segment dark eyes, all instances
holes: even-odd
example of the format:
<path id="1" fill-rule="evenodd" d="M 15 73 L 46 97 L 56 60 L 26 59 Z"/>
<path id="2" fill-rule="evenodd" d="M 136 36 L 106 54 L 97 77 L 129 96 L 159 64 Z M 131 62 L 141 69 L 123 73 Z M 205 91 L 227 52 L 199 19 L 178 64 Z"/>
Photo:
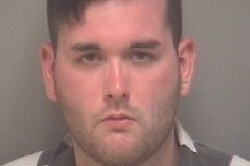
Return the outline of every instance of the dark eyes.
<path id="1" fill-rule="evenodd" d="M 149 51 L 139 51 L 135 50 L 137 51 L 131 51 L 126 55 L 124 55 L 122 59 L 127 60 L 131 63 L 136 65 L 140 65 L 147 64 L 153 62 L 156 58 L 156 56 L 154 54 Z M 101 54 L 100 52 L 95 52 L 95 51 L 93 52 L 88 52 L 84 53 L 81 55 L 77 57 L 77 62 L 81 64 L 81 65 L 90 66 L 95 66 L 99 65 L 105 61 L 107 57 L 106 56 Z"/>
<path id="2" fill-rule="evenodd" d="M 132 62 L 139 63 L 147 63 L 152 61 L 153 60 L 154 60 L 155 55 L 154 57 L 153 53 L 145 51 L 132 51 L 128 57 L 128 59 L 132 61 Z"/>
<path id="3" fill-rule="evenodd" d="M 100 53 L 96 52 L 89 52 L 87 53 L 82 54 L 84 55 L 79 56 L 77 61 L 81 63 L 89 65 L 98 63 L 99 62 L 103 60 L 103 57 Z"/>

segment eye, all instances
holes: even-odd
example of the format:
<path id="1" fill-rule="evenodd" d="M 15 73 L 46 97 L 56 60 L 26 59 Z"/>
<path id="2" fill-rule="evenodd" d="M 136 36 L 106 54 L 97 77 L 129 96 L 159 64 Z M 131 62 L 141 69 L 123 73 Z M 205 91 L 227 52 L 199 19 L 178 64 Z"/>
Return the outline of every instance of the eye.
<path id="1" fill-rule="evenodd" d="M 100 53 L 96 52 L 87 52 L 89 53 L 84 53 L 84 54 L 80 56 L 79 55 L 78 62 L 80 62 L 84 64 L 90 65 L 91 64 L 95 64 L 101 61 L 102 59 L 103 61 L 102 55 L 101 57 Z"/>
<path id="2" fill-rule="evenodd" d="M 146 63 L 151 61 L 155 58 L 154 57 L 151 52 L 143 51 L 133 51 L 129 57 L 130 60 L 137 63 Z"/>

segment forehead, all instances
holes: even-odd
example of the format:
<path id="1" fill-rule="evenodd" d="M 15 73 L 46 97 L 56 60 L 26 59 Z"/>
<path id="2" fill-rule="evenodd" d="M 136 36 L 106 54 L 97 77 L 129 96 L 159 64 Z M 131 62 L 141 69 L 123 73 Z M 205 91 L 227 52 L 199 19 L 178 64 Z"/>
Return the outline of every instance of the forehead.
<path id="1" fill-rule="evenodd" d="M 98 12 L 98 9 L 106 8 L 106 10 L 109 10 L 113 8 L 114 7 L 120 9 L 128 7 L 131 9 L 131 7 L 134 7 L 134 9 L 137 9 L 141 7 L 144 8 L 152 9 L 156 9 L 155 12 L 161 12 L 163 9 L 165 12 L 166 8 L 167 10 L 168 0 L 90 0 L 79 8 L 82 9 L 77 11 L 80 11 L 85 12 L 91 9 L 91 8 L 95 8 L 97 11 L 95 12 Z M 110 7 L 112 8 L 109 8 Z"/>
<path id="2" fill-rule="evenodd" d="M 62 26 L 61 31 L 63 32 L 59 37 L 63 34 L 70 33 L 71 38 L 70 40 L 82 39 L 86 39 L 96 40 L 108 38 L 111 42 L 112 39 L 117 40 L 123 40 L 128 39 L 128 37 L 140 39 L 140 37 L 146 37 L 150 38 L 152 36 L 159 37 L 163 36 L 162 31 L 166 29 L 166 20 L 167 7 L 166 0 L 105 0 L 103 1 L 95 1 L 89 4 L 84 9 L 80 15 L 80 20 L 72 20 L 70 25 L 66 24 Z"/>
<path id="3" fill-rule="evenodd" d="M 64 25 L 73 25 L 77 23 L 84 23 L 86 20 L 94 15 L 102 15 L 104 18 L 107 14 L 107 13 L 111 14 L 113 12 L 114 14 L 118 14 L 117 10 L 118 11 L 127 11 L 127 14 L 129 18 L 129 14 L 133 11 L 139 11 L 137 12 L 143 11 L 145 11 L 141 13 L 145 18 L 145 19 L 149 17 L 153 14 L 157 17 L 157 15 L 161 17 L 161 16 L 165 16 L 163 20 L 166 24 L 167 20 L 168 9 L 167 4 L 168 6 L 168 0 L 89 0 L 89 1 L 75 5 L 71 10 L 61 16 L 64 16 L 60 19 L 59 24 Z M 106 13 L 102 12 L 102 14 L 101 11 L 105 11 Z M 143 9 L 145 10 L 140 10 Z"/>

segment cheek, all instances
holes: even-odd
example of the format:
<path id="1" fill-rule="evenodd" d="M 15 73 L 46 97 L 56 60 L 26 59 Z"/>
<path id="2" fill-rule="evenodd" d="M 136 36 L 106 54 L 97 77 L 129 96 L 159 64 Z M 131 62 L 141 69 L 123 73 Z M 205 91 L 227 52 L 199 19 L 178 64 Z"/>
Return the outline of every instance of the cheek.
<path id="1" fill-rule="evenodd" d="M 90 77 L 82 72 L 78 72 L 72 69 L 73 68 L 68 68 L 64 66 L 60 67 L 62 68 L 57 68 L 55 79 L 56 79 L 56 95 L 58 99 L 59 104 L 62 108 L 63 113 L 68 125 L 72 131 L 72 133 L 83 133 L 83 131 L 89 131 L 95 123 L 94 118 L 96 114 L 103 108 L 100 91 L 100 85 L 96 83 L 98 83 L 98 77 Z"/>
<path id="2" fill-rule="evenodd" d="M 177 65 L 174 66 L 158 68 L 149 74 L 139 77 L 137 77 L 137 81 L 133 82 L 137 85 L 133 88 L 135 88 L 135 92 L 132 96 L 135 101 L 131 100 L 136 107 L 141 111 L 141 113 L 144 117 L 145 122 L 150 126 L 169 126 L 169 124 L 174 118 L 177 107 L 179 94 L 179 75 Z"/>
<path id="3" fill-rule="evenodd" d="M 161 70 L 157 70 L 154 72 L 149 73 L 144 75 L 137 76 L 135 80 L 133 80 L 133 82 L 135 86 L 130 88 L 134 88 L 134 90 L 131 90 L 132 96 L 133 98 L 133 95 L 135 99 L 140 99 L 140 103 L 144 103 L 146 105 L 150 104 L 152 108 L 153 107 L 158 104 L 164 102 L 175 93 L 176 93 L 176 90 L 179 85 L 179 76 L 177 68 L 175 68 L 171 69 L 166 67 Z"/>
<path id="4" fill-rule="evenodd" d="M 90 76 L 87 74 L 81 71 L 76 71 L 76 70 L 66 66 L 59 66 L 56 70 L 55 80 L 56 84 L 56 94 L 59 99 L 59 101 L 62 100 L 63 104 L 67 104 L 69 108 L 75 107 L 79 107 L 73 110 L 82 111 L 80 112 L 88 110 L 93 111 L 99 108 L 100 106 L 102 93 L 100 81 L 101 82 L 100 77 L 99 77 L 95 75 Z"/>

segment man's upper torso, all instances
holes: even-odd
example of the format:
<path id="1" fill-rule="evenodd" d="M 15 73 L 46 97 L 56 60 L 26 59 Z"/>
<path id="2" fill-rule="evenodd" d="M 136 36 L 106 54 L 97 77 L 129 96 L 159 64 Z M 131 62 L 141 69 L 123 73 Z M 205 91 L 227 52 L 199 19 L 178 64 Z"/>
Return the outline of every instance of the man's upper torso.
<path id="1" fill-rule="evenodd" d="M 199 143 L 195 143 L 191 140 L 189 136 L 184 130 L 181 125 L 177 123 L 178 138 L 180 146 L 180 152 L 178 162 L 178 166 L 250 166 L 250 162 L 240 158 L 237 156 L 224 153 L 216 149 L 208 147 L 209 146 Z M 76 166 L 75 161 L 73 148 L 71 144 L 71 139 L 69 135 L 56 147 L 52 149 L 30 155 L 23 158 L 7 164 L 2 166 Z"/>

